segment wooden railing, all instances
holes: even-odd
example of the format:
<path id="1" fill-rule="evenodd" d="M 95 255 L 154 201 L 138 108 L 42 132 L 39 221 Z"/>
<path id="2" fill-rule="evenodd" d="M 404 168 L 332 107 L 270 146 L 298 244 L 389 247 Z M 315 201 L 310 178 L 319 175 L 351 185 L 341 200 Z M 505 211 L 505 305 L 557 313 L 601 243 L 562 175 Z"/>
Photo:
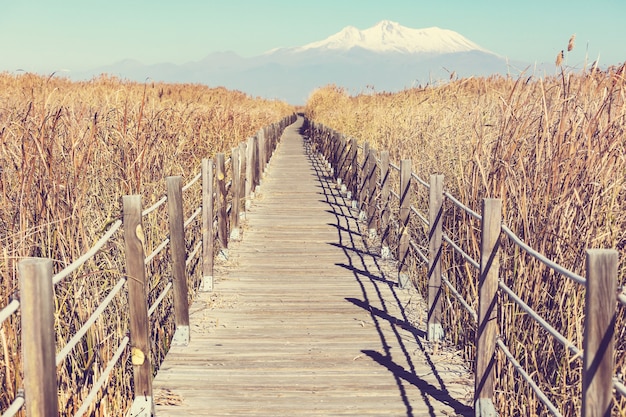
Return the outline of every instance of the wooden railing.
<path id="1" fill-rule="evenodd" d="M 389 151 L 378 152 L 365 143 L 361 146 L 354 138 L 348 138 L 328 127 L 306 120 L 305 131 L 314 148 L 327 162 L 344 194 L 360 212 L 360 217 L 367 225 L 370 237 L 380 237 L 381 258 L 391 258 L 394 252 L 398 271 L 397 283 L 401 288 L 409 285 L 409 265 L 427 264 L 427 277 L 417 277 L 428 299 L 427 336 L 430 341 L 442 341 L 445 331 L 442 322 L 444 297 L 454 298 L 467 312 L 476 324 L 476 335 L 473 341 L 475 382 L 474 403 L 477 416 L 495 416 L 494 395 L 494 373 L 496 349 L 500 350 L 518 374 L 531 388 L 550 414 L 560 416 L 560 412 L 511 352 L 500 334 L 496 313 L 501 310 L 502 297 L 518 306 L 519 310 L 533 319 L 579 360 L 583 360 L 582 397 L 582 416 L 610 416 L 614 389 L 618 395 L 626 396 L 626 387 L 614 373 L 614 325 L 617 305 L 626 306 L 626 297 L 617 291 L 617 250 L 591 249 L 587 251 L 586 278 L 577 275 L 543 256 L 524 242 L 502 222 L 500 199 L 483 199 L 482 214 L 476 213 L 443 189 L 444 179 L 442 175 L 432 175 L 427 183 L 412 172 L 410 160 L 402 160 L 399 166 L 389 162 Z M 500 255 L 504 244 L 515 245 L 518 250 L 578 284 L 586 287 L 584 335 L 583 349 L 576 347 L 510 289 L 501 278 Z M 480 223 L 480 244 L 479 259 L 474 259 L 458 240 L 442 231 L 445 220 L 444 200 L 463 213 L 464 217 Z M 453 270 L 455 262 L 467 264 L 478 272 L 478 282 L 471 284 L 479 290 L 477 299 L 466 300 L 443 272 Z M 420 207 L 425 207 L 428 214 L 423 214 L 412 203 L 415 199 Z M 443 257 L 446 250 L 455 255 Z M 453 306 L 448 298 L 446 305 Z"/>
<path id="2" fill-rule="evenodd" d="M 112 222 L 103 236 L 82 256 L 54 275 L 52 259 L 30 258 L 19 261 L 20 294 L 0 311 L 0 325 L 19 311 L 21 315 L 21 335 L 23 355 L 23 388 L 4 412 L 1 417 L 15 416 L 23 407 L 29 416 L 55 416 L 59 414 L 58 405 L 57 369 L 116 298 L 126 289 L 128 294 L 128 334 L 122 339 L 108 363 L 98 371 L 99 376 L 74 415 L 81 416 L 90 409 L 114 369 L 123 365 L 120 360 L 129 348 L 133 371 L 132 386 L 134 397 L 129 416 L 149 416 L 153 414 L 152 380 L 154 368 L 158 366 L 151 357 L 151 318 L 172 289 L 175 332 L 170 336 L 172 344 L 187 344 L 189 340 L 189 308 L 190 294 L 197 288 L 188 288 L 194 281 L 189 276 L 201 274 L 199 290 L 210 291 L 213 287 L 213 269 L 215 256 L 228 257 L 228 240 L 239 236 L 239 220 L 249 206 L 271 156 L 285 127 L 294 122 L 296 116 L 292 115 L 259 131 L 256 135 L 232 150 L 229 159 L 222 152 L 213 159 L 204 159 L 199 173 L 183 187 L 180 175 L 166 178 L 167 195 L 143 211 L 140 195 L 123 196 L 123 217 Z M 116 273 L 121 277 L 102 300 L 93 300 L 98 306 L 64 346 L 56 347 L 54 322 L 55 312 L 54 286 L 73 274 L 107 245 L 116 240 L 121 229 L 123 234 L 125 269 Z M 147 255 L 144 219 L 167 203 L 169 235 Z M 171 278 L 158 294 L 150 294 L 145 268 L 169 246 L 171 262 Z M 191 209 L 192 213 L 185 221 L 183 195 L 201 179 L 201 204 Z M 188 252 L 185 234 L 194 223 L 202 235 L 192 239 L 197 244 Z"/>

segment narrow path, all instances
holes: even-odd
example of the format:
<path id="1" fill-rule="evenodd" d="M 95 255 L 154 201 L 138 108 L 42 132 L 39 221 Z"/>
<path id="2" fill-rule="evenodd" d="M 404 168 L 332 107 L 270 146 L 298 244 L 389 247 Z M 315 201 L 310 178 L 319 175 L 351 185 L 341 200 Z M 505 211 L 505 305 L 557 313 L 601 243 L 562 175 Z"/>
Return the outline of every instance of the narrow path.
<path id="1" fill-rule="evenodd" d="M 472 382 L 454 354 L 441 350 L 435 354 L 425 345 L 423 326 L 424 304 L 416 292 L 398 289 L 393 268 L 368 251 L 362 239 L 356 214 L 338 193 L 319 161 L 308 153 L 306 141 L 300 134 L 301 118 L 285 131 L 257 197 L 247 215 L 242 240 L 231 245 L 229 260 L 218 266 L 215 273 L 215 292 L 201 293 L 191 308 L 191 344 L 186 347 L 172 346 L 154 382 L 157 417 L 199 415 L 222 416 L 250 415 L 261 416 L 316 416 L 331 415 L 438 416 L 473 415 L 470 407 Z"/>

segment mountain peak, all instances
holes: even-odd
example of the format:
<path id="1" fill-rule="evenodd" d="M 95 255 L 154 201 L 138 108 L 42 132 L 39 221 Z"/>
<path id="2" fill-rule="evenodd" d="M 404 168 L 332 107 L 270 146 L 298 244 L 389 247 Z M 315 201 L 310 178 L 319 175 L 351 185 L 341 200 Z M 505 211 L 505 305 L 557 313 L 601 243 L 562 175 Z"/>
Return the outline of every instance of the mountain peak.
<path id="1" fill-rule="evenodd" d="M 414 29 L 403 26 L 396 22 L 388 20 L 382 20 L 371 28 L 360 30 L 353 26 L 347 26 L 337 33 L 323 40 L 292 49 L 295 52 L 318 49 L 325 50 L 349 50 L 356 47 L 376 52 L 390 52 L 416 54 L 434 54 L 474 51 L 490 52 L 454 31 L 434 27 L 422 29 Z"/>

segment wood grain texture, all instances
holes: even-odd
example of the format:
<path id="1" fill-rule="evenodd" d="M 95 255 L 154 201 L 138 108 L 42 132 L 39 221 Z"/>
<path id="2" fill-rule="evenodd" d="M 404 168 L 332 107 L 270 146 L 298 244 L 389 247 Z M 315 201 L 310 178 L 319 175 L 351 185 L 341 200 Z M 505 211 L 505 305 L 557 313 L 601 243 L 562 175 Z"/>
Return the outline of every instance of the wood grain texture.
<path id="1" fill-rule="evenodd" d="M 142 213 L 141 198 L 138 194 L 129 196 L 123 196 L 123 211 L 126 269 L 128 290 L 130 325 L 130 340 L 131 348 L 142 356 L 144 360 L 133 363 L 133 385 L 135 398 L 141 396 L 152 397 L 152 370 L 150 352 L 149 325 L 145 263 L 144 237 L 141 213 Z"/>
<path id="2" fill-rule="evenodd" d="M 498 280 L 500 267 L 499 246 L 502 221 L 502 201 L 498 199 L 483 199 L 482 208 L 482 220 L 479 286 L 478 327 L 476 335 L 476 359 L 475 400 L 481 400 L 492 401 L 494 394 L 494 375 L 496 338 L 498 330 L 497 325 L 497 301 L 496 297 L 498 286 Z"/>
<path id="3" fill-rule="evenodd" d="M 443 339 L 442 316 L 442 288 L 441 283 L 442 269 L 441 265 L 442 247 L 443 200 L 443 187 L 444 175 L 431 175 L 430 179 L 429 198 L 429 245 L 428 290 L 428 340 L 433 341 Z"/>
<path id="4" fill-rule="evenodd" d="M 169 352 L 154 381 L 157 416 L 209 415 L 214 416 L 252 415 L 261 416 L 303 415 L 412 416 L 471 415 L 472 379 L 456 354 L 444 349 L 432 353 L 426 344 L 423 326 L 426 306 L 415 290 L 400 290 L 395 281 L 395 262 L 382 260 L 365 245 L 362 236 L 367 226 L 357 221 L 358 212 L 341 195 L 327 168 L 307 150 L 308 146 L 299 134 L 300 120 L 286 129 L 259 193 L 247 213 L 242 240 L 231 244 L 229 259 L 215 264 L 215 292 L 200 294 L 191 308 L 191 344 L 186 347 L 175 346 Z"/>
<path id="5" fill-rule="evenodd" d="M 166 178 L 167 190 L 167 195 L 170 244 L 170 249 L 172 260 L 172 275 L 174 299 L 174 311 L 176 327 L 189 325 L 189 308 L 186 269 L 186 252 L 184 222 L 184 215 L 182 193 L 182 176 L 171 176 Z"/>
<path id="6" fill-rule="evenodd" d="M 27 258 L 19 262 L 18 267 L 20 282 L 21 312 L 22 326 L 23 382 L 26 395 L 25 409 L 29 416 L 58 416 L 58 406 L 55 354 L 54 305 L 54 293 L 52 281 L 52 263 L 51 259 L 35 258 Z"/>
<path id="7" fill-rule="evenodd" d="M 583 392 L 582 411 L 582 417 L 611 417 L 614 358 L 617 278 L 618 270 L 618 254 L 617 250 L 597 249 L 587 250 L 586 264 L 587 276 L 586 309 L 584 347 Z"/>

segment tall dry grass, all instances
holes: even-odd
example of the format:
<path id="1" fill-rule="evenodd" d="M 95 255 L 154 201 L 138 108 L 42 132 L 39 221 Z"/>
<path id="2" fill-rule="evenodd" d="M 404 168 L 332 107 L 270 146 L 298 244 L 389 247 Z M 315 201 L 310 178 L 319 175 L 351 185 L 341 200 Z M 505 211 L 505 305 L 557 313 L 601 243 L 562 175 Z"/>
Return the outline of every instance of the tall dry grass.
<path id="1" fill-rule="evenodd" d="M 350 96 L 340 88 L 330 86 L 314 92 L 307 103 L 306 113 L 309 118 L 372 145 L 379 150 L 388 149 L 394 161 L 411 157 L 414 173 L 427 180 L 431 173 L 445 174 L 447 190 L 478 212 L 482 197 L 502 197 L 504 222 L 531 246 L 555 261 L 581 275 L 585 272 L 585 248 L 616 248 L 620 253 L 620 259 L 626 259 L 626 88 L 624 65 L 601 71 L 596 68 L 575 73 L 562 65 L 556 76 L 536 77 L 528 75 L 518 78 L 496 77 L 455 80 L 446 85 L 398 92 Z M 566 416 L 578 415 L 581 407 L 581 362 L 555 341 L 505 297 L 501 295 L 499 315 L 501 335 L 518 359 Z M 505 243 L 501 279 L 578 347 L 582 347 L 584 312 L 584 289 L 549 270 Z M 502 416 L 526 416 L 547 414 L 533 393 L 499 353 L 497 369 L 496 403 Z M 461 312 L 461 307 L 449 298 L 444 303 L 449 339 L 463 347 L 468 360 L 472 358 L 475 327 L 470 316 Z M 449 205 L 447 209 L 446 232 L 478 259 L 479 225 Z M 453 255 L 447 254 L 445 272 L 458 289 L 476 306 L 477 272 Z M 624 312 L 623 307 L 618 312 L 616 373 L 624 374 L 626 363 L 626 342 Z M 626 402 L 616 395 L 614 415 L 626 415 Z M 620 262 L 619 283 L 624 283 L 624 262 Z"/>
<path id="2" fill-rule="evenodd" d="M 293 108 L 284 103 L 251 98 L 242 93 L 198 85 L 140 84 L 105 76 L 86 82 L 73 82 L 53 76 L 43 77 L 31 74 L 13 75 L 0 73 L 0 289 L 0 309 L 18 294 L 17 262 L 24 257 L 37 256 L 54 259 L 55 273 L 85 252 L 103 233 L 111 222 L 120 217 L 121 197 L 126 194 L 141 194 L 145 208 L 165 194 L 164 178 L 169 175 L 182 175 L 186 182 L 198 172 L 201 159 L 230 149 L 262 127 L 292 113 Z M 57 370 L 62 415 L 73 415 L 91 386 L 127 331 L 128 319 L 125 297 L 118 298 Z M 56 286 L 55 328 L 58 346 L 64 345 L 120 277 L 124 262 L 121 238 L 112 242 L 80 271 Z M 22 386 L 21 377 L 19 316 L 13 315 L 0 329 L 0 410 L 4 410 Z M 125 367 L 114 373 L 110 384 L 89 412 L 93 416 L 121 415 L 128 405 L 132 372 L 125 357 Z M 167 349 L 172 327 L 172 308 L 166 308 L 153 319 L 154 356 L 157 366 Z M 145 220 L 146 250 L 151 251 L 164 237 L 168 216 L 162 211 L 156 211 Z M 149 268 L 151 303 L 165 285 L 169 272 L 166 260 L 156 260 Z M 186 201 L 187 215 L 200 196 L 198 189 L 192 188 Z"/>

